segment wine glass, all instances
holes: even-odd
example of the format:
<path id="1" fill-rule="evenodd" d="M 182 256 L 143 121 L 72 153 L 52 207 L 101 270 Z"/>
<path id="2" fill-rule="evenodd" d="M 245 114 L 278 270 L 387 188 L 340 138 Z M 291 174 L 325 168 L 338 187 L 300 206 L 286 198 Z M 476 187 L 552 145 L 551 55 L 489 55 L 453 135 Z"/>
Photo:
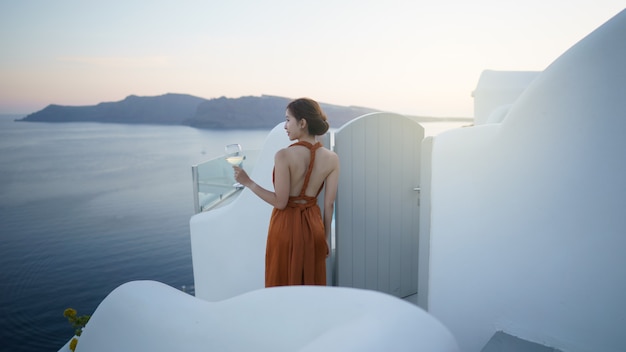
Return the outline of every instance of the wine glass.
<path id="1" fill-rule="evenodd" d="M 242 164 L 245 157 L 242 153 L 242 148 L 240 144 L 229 144 L 225 146 L 225 158 L 227 162 L 234 166 L 242 167 Z M 239 189 L 244 187 L 243 185 L 237 182 L 232 186 Z"/>

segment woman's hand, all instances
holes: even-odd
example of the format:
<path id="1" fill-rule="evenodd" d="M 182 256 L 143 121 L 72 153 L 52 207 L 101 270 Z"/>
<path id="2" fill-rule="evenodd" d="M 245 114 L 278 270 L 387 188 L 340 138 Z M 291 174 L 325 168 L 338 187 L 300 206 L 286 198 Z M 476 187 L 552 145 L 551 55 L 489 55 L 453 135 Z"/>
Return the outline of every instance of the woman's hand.
<path id="1" fill-rule="evenodd" d="M 326 258 L 328 258 L 330 254 L 330 243 L 331 242 L 327 241 L 326 240 L 327 248 Z"/>
<path id="2" fill-rule="evenodd" d="M 276 183 L 277 187 L 274 188 L 281 190 L 281 197 L 278 197 L 276 192 L 271 191 L 264 188 L 255 183 L 249 176 L 246 171 L 239 167 L 233 166 L 235 180 L 244 186 L 258 196 L 264 201 L 278 209 L 284 209 L 287 205 L 289 194 L 288 195 L 289 189 L 288 168 L 283 159 L 285 158 L 275 157 Z M 280 150 L 277 155 L 281 154 Z"/>
<path id="3" fill-rule="evenodd" d="M 249 184 L 252 182 L 249 176 L 245 170 L 237 166 L 233 166 L 234 173 L 234 177 L 237 182 L 249 188 Z"/>

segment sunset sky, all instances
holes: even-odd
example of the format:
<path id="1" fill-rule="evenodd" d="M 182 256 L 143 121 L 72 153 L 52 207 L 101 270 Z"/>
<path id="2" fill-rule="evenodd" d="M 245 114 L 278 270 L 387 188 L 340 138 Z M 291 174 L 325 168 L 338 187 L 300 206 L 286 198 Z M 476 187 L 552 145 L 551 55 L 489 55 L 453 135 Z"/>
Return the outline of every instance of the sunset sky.
<path id="1" fill-rule="evenodd" d="M 483 69 L 542 71 L 562 53 L 624 8 L 624 0 L 534 0 L 518 1 L 496 0 L 405 1 L 395 0 L 323 0 L 309 1 L 287 0 L 208 0 L 147 1 L 131 0 L 88 1 L 82 0 L 4 0 L 0 4 L 0 113 L 32 113 L 50 104 L 71 105 L 94 105 L 100 102 L 121 100 L 130 95 L 150 96 L 168 93 L 184 93 L 206 98 L 272 95 L 294 98 L 305 96 L 330 104 L 362 106 L 405 114 L 435 116 L 473 116 L 472 92 Z"/>

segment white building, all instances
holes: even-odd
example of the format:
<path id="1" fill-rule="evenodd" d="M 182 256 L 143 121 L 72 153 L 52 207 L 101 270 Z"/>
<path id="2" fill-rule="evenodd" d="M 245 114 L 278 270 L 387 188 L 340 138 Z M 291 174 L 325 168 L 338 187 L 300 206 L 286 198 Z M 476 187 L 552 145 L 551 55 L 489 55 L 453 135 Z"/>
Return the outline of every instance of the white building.
<path id="1" fill-rule="evenodd" d="M 486 70 L 481 73 L 476 89 L 471 93 L 474 100 L 474 124 L 479 125 L 487 123 L 497 123 L 501 122 L 507 112 L 509 107 L 534 79 L 538 76 L 540 72 L 532 71 L 504 71 Z"/>

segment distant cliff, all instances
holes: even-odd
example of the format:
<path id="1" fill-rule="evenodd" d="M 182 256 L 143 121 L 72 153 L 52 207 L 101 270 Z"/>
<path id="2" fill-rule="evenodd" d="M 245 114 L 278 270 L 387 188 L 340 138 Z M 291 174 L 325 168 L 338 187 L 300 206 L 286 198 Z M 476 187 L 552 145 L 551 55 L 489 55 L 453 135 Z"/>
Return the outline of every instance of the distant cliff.
<path id="1" fill-rule="evenodd" d="M 206 100 L 202 98 L 180 94 L 166 94 L 161 96 L 149 97 L 129 96 L 122 101 L 101 103 L 93 106 L 71 106 L 51 105 L 22 119 L 22 121 L 57 122 L 95 122 L 141 124 L 180 124 L 184 121 L 194 116 L 198 105 Z"/>
<path id="2" fill-rule="evenodd" d="M 101 103 L 93 106 L 72 106 L 50 105 L 39 111 L 25 117 L 19 121 L 60 122 L 95 122 L 141 124 L 157 124 L 186 125 L 198 128 L 213 129 L 262 129 L 271 128 L 284 120 L 286 106 L 292 99 L 272 96 L 229 98 L 223 97 L 209 100 L 189 95 L 171 94 L 149 97 L 129 96 L 122 101 Z M 350 120 L 364 114 L 376 111 L 368 108 L 348 107 L 319 103 L 327 115 L 332 127 L 338 127 Z"/>

